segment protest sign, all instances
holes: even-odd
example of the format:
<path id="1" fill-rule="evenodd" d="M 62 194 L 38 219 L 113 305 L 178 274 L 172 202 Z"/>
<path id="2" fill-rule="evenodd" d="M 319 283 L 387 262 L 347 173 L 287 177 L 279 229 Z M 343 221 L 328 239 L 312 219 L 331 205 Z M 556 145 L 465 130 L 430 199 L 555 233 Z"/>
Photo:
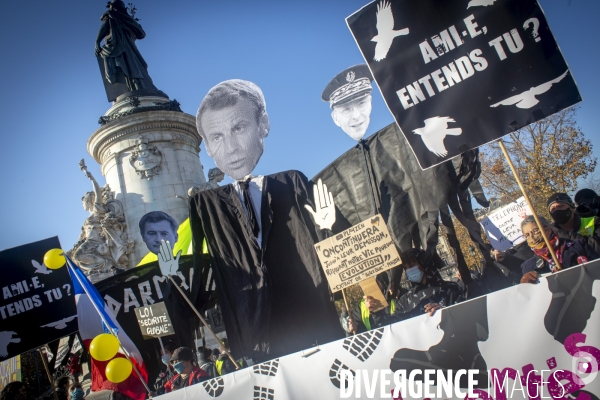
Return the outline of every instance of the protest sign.
<path id="1" fill-rule="evenodd" d="M 160 302 L 151 305 L 138 308 L 135 309 L 137 320 L 141 330 L 142 334 L 145 339 L 162 337 L 164 336 L 173 335 L 175 332 L 172 325 L 166 308 L 164 302 Z"/>
<path id="2" fill-rule="evenodd" d="M 289 399 L 387 398 L 436 399 L 544 399 L 594 399 L 600 397 L 600 378 L 598 374 L 600 355 L 600 308 L 596 305 L 599 299 L 600 261 L 594 261 L 585 265 L 573 267 L 540 279 L 540 283 L 518 285 L 442 309 L 431 316 L 426 314 L 349 337 L 275 359 L 160 396 L 158 400 L 215 399 L 224 400 L 250 398 L 278 400 Z M 467 370 L 475 372 L 474 396 L 467 396 L 467 380 L 437 379 L 450 373 L 456 379 L 461 372 L 465 377 Z M 392 389 L 401 384 L 411 395 L 391 396 Z"/>
<path id="3" fill-rule="evenodd" d="M 541 7 L 536 0 L 471 1 L 461 0 L 423 0 L 417 1 L 379 0 L 368 4 L 347 18 L 347 23 L 382 93 L 387 105 L 418 159 L 421 167 L 425 169 L 503 136 L 508 133 L 582 101 L 573 77 L 551 32 Z"/>
<path id="4" fill-rule="evenodd" d="M 2 278 L 0 304 L 0 360 L 4 360 L 76 332 L 78 328 L 77 321 L 77 312 L 69 275 L 66 268 L 48 269 L 43 263 L 44 255 L 48 250 L 61 247 L 57 237 L 48 239 L 9 249 L 0 252 L 0 266 L 2 266 Z"/>
<path id="5" fill-rule="evenodd" d="M 521 231 L 521 222 L 525 219 L 526 215 L 531 215 L 531 210 L 524 198 L 524 196 L 487 215 L 480 222 L 491 244 L 496 250 L 505 251 L 525 241 Z"/>
<path id="6" fill-rule="evenodd" d="M 368 219 L 314 245 L 331 290 L 335 292 L 371 277 L 375 277 L 379 273 L 401 264 L 400 257 L 383 218 L 380 214 Z"/>
<path id="7" fill-rule="evenodd" d="M 155 341 L 145 339 L 138 324 L 135 309 L 141 307 L 163 302 L 170 316 L 175 334 L 171 339 L 179 345 L 189 347 L 193 347 L 194 331 L 198 325 L 198 321 L 185 301 L 167 278 L 163 276 L 156 261 L 151 263 L 128 270 L 96 283 L 95 286 L 123 329 L 134 343 L 142 355 L 151 381 L 160 373 L 163 365 L 160 359 L 159 347 Z M 191 256 L 180 256 L 179 269 L 174 279 L 198 308 L 202 307 L 206 299 L 201 297 L 200 290 L 202 286 L 209 285 L 210 281 L 207 277 L 195 273 Z"/>
<path id="8" fill-rule="evenodd" d="M 0 362 L 0 390 L 4 388 L 8 383 L 16 381 L 21 381 L 21 362 L 20 355 L 11 358 L 4 361 Z"/>

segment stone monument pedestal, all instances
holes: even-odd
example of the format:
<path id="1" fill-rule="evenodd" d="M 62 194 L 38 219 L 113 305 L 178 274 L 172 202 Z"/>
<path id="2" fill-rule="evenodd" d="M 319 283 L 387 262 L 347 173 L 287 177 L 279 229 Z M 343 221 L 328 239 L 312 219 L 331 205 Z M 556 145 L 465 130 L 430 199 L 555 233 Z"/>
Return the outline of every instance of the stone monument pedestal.
<path id="1" fill-rule="evenodd" d="M 131 97 L 114 104 L 99 121 L 103 125 L 91 135 L 87 143 L 87 151 L 101 166 L 101 171 L 116 199 L 122 203 L 126 219 L 128 236 L 135 241 L 134 253 L 130 257 L 129 268 L 133 267 L 149 252 L 139 233 L 138 222 L 143 215 L 151 211 L 163 211 L 171 216 L 180 224 L 188 217 L 187 191 L 190 187 L 200 185 L 206 182 L 199 156 L 201 139 L 196 129 L 194 116 L 181 112 L 178 103 L 162 97 Z"/>

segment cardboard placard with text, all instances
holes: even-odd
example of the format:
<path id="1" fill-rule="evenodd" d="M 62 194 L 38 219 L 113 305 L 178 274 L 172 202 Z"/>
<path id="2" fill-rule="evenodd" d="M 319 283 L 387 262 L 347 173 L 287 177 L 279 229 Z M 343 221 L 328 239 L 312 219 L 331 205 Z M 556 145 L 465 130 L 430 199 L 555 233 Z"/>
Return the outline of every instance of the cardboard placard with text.
<path id="1" fill-rule="evenodd" d="M 532 215 L 531 210 L 523 196 L 514 201 L 489 214 L 484 218 L 480 222 L 493 248 L 500 251 L 505 251 L 525 241 L 521 229 L 521 223 L 527 215 Z"/>
<path id="2" fill-rule="evenodd" d="M 401 264 L 398 252 L 382 216 L 378 215 L 363 221 L 342 232 L 315 244 L 315 248 L 332 292 L 336 292 Z"/>
<path id="3" fill-rule="evenodd" d="M 145 339 L 161 337 L 175 334 L 173 327 L 164 302 L 161 302 L 150 305 L 141 307 L 135 309 L 135 314 L 143 336 Z"/>

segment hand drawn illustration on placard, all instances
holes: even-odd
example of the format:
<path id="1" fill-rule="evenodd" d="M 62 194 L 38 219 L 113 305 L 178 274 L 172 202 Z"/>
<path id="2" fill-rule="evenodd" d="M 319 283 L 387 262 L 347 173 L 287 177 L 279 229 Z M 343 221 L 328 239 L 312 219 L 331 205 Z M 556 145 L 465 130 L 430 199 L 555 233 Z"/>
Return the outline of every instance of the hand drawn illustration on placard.
<path id="1" fill-rule="evenodd" d="M 526 109 L 530 108 L 536 105 L 540 102 L 535 96 L 545 93 L 550 90 L 554 83 L 560 82 L 567 74 L 570 71 L 568 70 L 557 78 L 532 88 L 517 95 L 508 98 L 490 106 L 495 108 L 500 105 L 515 105 L 519 108 Z"/>
<path id="2" fill-rule="evenodd" d="M 49 274 L 53 271 L 49 269 L 42 263 L 43 264 L 41 264 L 35 260 L 31 260 L 31 262 L 32 264 L 35 269 L 35 273 L 45 274 Z"/>
<path id="3" fill-rule="evenodd" d="M 406 35 L 409 33 L 409 28 L 405 28 L 398 30 L 394 30 L 394 19 L 390 3 L 384 0 L 383 2 L 378 4 L 376 18 L 377 16 L 377 22 L 376 26 L 379 33 L 370 40 L 376 43 L 374 59 L 376 61 L 380 61 L 386 58 L 394 39 L 399 36 Z"/>
<path id="4" fill-rule="evenodd" d="M 8 345 L 12 343 L 18 343 L 22 340 L 21 339 L 17 337 L 12 337 L 18 335 L 16 332 L 12 331 L 2 331 L 4 332 L 0 332 L 0 357 L 6 357 L 9 353 L 7 349 L 8 349 Z"/>
<path id="5" fill-rule="evenodd" d="M 471 8 L 469 7 L 484 6 L 489 6 L 494 4 L 497 0 L 471 0 L 468 4 L 467 9 Z"/>
<path id="6" fill-rule="evenodd" d="M 72 321 L 73 320 L 78 316 L 76 315 L 72 315 L 74 316 L 69 317 L 53 322 L 40 326 L 41 327 L 46 327 L 58 329 L 63 329 L 67 327 L 67 323 Z"/>
<path id="7" fill-rule="evenodd" d="M 415 134 L 420 135 L 426 147 L 435 154 L 440 157 L 445 157 L 448 153 L 448 152 L 444 145 L 444 138 L 448 135 L 457 136 L 462 134 L 462 128 L 448 128 L 448 123 L 453 123 L 457 122 L 453 118 L 436 116 L 436 117 L 429 118 L 424 121 L 425 125 L 424 127 L 413 130 Z"/>

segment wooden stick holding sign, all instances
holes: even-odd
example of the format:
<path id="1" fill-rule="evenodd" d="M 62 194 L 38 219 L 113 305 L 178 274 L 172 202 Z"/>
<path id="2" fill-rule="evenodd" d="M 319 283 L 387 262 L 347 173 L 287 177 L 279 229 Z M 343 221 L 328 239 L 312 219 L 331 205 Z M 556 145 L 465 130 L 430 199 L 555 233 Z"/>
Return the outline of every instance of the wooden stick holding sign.
<path id="1" fill-rule="evenodd" d="M 41 348 L 38 348 L 39 353 L 42 359 L 43 364 L 44 366 L 54 394 L 56 400 L 59 400 L 54 381 L 51 374 L 50 373 L 47 361 L 46 355 L 42 350 Z"/>
<path id="2" fill-rule="evenodd" d="M 172 248 L 168 241 L 161 240 L 160 251 L 158 255 L 159 265 L 162 274 L 168 278 L 200 320 L 217 342 L 221 351 L 227 355 L 237 370 L 241 368 L 228 351 L 223 345 L 221 341 L 213 331 L 203 317 L 180 287 L 171 276 L 177 274 L 179 266 L 179 257 L 181 253 L 180 251 L 175 258 L 173 257 Z"/>
<path id="3" fill-rule="evenodd" d="M 498 142 L 503 153 L 523 194 L 524 197 L 531 210 L 533 216 L 539 229 L 548 248 L 554 262 L 558 270 L 563 269 L 557 258 L 554 250 L 548 238 L 530 199 L 524 187 L 508 153 L 502 139 L 499 139 Z"/>

